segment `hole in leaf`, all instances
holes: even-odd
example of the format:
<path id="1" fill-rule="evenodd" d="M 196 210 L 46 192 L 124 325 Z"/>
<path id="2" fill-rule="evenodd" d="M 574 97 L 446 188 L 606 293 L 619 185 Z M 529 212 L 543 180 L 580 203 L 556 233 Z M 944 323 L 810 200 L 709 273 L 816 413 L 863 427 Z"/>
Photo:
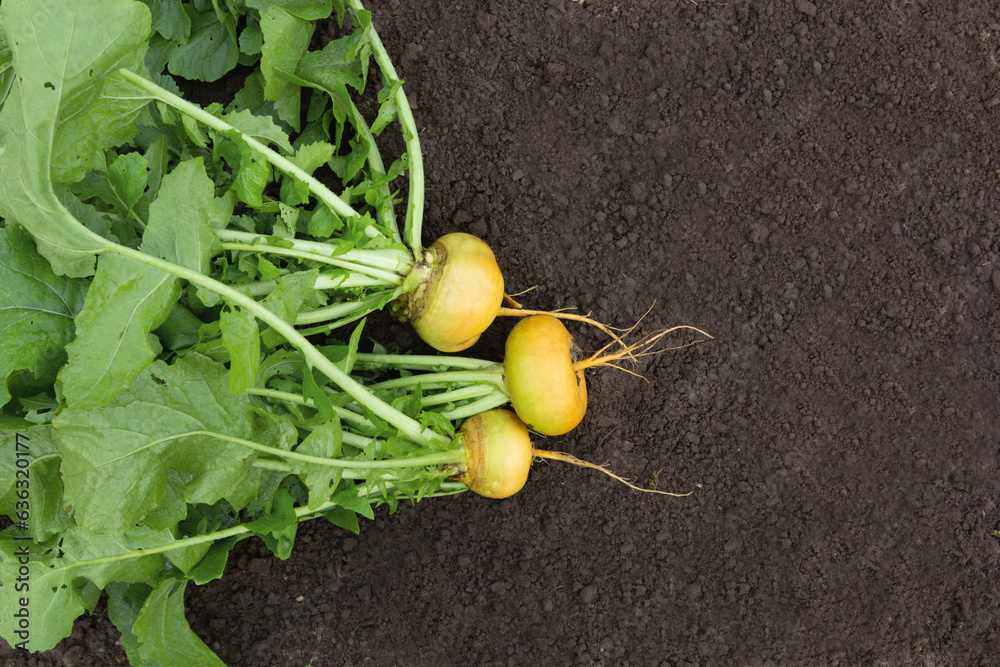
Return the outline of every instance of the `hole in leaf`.
<path id="1" fill-rule="evenodd" d="M 51 90 L 55 90 L 55 85 L 50 82 L 44 82 L 44 87 Z"/>

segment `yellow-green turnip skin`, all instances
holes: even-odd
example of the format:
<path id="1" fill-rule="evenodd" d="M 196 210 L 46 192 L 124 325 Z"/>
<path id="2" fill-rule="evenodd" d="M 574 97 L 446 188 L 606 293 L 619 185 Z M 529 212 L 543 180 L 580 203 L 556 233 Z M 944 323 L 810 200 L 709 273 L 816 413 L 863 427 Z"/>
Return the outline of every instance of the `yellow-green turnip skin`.
<path id="1" fill-rule="evenodd" d="M 426 250 L 424 259 L 414 267 L 403 286 L 407 294 L 406 316 L 420 337 L 435 349 L 449 353 L 463 350 L 474 344 L 494 320 L 502 304 L 504 293 L 503 278 L 493 253 L 487 244 L 475 236 L 464 233 L 452 233 L 441 237 Z"/>
<path id="2" fill-rule="evenodd" d="M 558 319 L 549 315 L 536 315 L 522 319 L 508 335 L 505 352 L 505 380 L 511 403 L 517 414 L 530 428 L 543 435 L 561 435 L 573 429 L 582 421 L 587 405 L 586 385 L 583 372 L 575 370 L 572 356 L 573 344 L 571 335 Z"/>
<path id="3" fill-rule="evenodd" d="M 496 499 L 506 498 L 519 491 L 524 485 L 527 479 L 533 455 L 528 429 L 515 413 L 502 409 L 495 409 L 472 416 L 465 420 L 459 430 L 467 455 L 465 473 L 458 479 L 477 494 Z"/>

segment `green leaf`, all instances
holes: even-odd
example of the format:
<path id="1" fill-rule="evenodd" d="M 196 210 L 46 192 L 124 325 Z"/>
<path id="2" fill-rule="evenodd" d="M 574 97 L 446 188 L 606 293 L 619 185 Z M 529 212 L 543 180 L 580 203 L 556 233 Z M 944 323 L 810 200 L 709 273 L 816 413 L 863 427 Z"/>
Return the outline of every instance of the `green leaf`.
<path id="1" fill-rule="evenodd" d="M 141 154 L 132 152 L 120 156 L 109 166 L 108 177 L 113 189 L 119 196 L 125 208 L 120 213 L 124 215 L 132 211 L 144 192 L 147 184 L 147 174 L 148 166 L 145 159 Z"/>
<path id="2" fill-rule="evenodd" d="M 154 332 L 166 349 L 176 351 L 192 347 L 200 341 L 199 329 L 204 323 L 199 319 L 186 307 L 180 303 L 176 303 L 165 321 Z"/>
<path id="3" fill-rule="evenodd" d="M 306 301 L 313 293 L 318 275 L 318 270 L 314 269 L 307 271 L 300 271 L 283 276 L 277 280 L 277 287 L 261 302 L 264 306 L 287 322 L 293 324 L 298 313 Z"/>
<path id="4" fill-rule="evenodd" d="M 151 334 L 166 318 L 180 294 L 177 279 L 134 259 L 118 255 L 111 255 L 102 258 L 82 309 L 76 318 L 77 338 L 67 346 L 68 362 L 58 374 L 57 387 L 70 407 L 100 406 L 126 388 L 138 372 L 150 364 L 161 350 L 159 340 Z"/>
<path id="5" fill-rule="evenodd" d="M 167 39 L 183 44 L 189 42 L 191 31 L 191 20 L 187 13 L 181 0 L 144 0 L 150 10 L 152 18 L 152 29 L 158 32 Z"/>
<path id="6" fill-rule="evenodd" d="M 314 28 L 311 22 L 294 16 L 278 5 L 271 5 L 261 12 L 260 25 L 264 40 L 261 55 L 260 69 L 265 80 L 264 95 L 266 100 L 278 100 L 287 86 L 292 85 L 281 73 L 294 73 L 299 62 L 307 50 Z"/>
<path id="7" fill-rule="evenodd" d="M 151 660 L 166 667 L 176 666 L 225 667 L 223 663 L 190 628 L 184 614 L 184 591 L 187 583 L 166 579 L 150 593 L 134 623 L 132 629 L 140 646 L 138 655 L 145 660 Z"/>
<path id="8" fill-rule="evenodd" d="M 243 110 L 223 115 L 221 119 L 243 134 L 256 139 L 264 143 L 274 143 L 287 154 L 292 154 L 294 151 L 289 141 L 287 133 L 274 123 L 272 117 L 261 115 L 255 115 L 248 110 Z"/>
<path id="9" fill-rule="evenodd" d="M 346 352 L 344 356 L 337 364 L 345 373 L 350 374 L 353 372 L 355 364 L 357 360 L 358 348 L 360 342 L 360 338 L 366 321 L 366 319 L 362 319 L 354 329 L 348 343 Z"/>
<path id="10" fill-rule="evenodd" d="M 247 25 L 240 34 L 238 42 L 240 50 L 243 54 L 250 56 L 255 56 L 261 53 L 263 42 L 263 34 L 261 29 L 259 23 L 248 19 Z"/>
<path id="11" fill-rule="evenodd" d="M 66 527 L 70 522 L 69 515 L 62 510 L 62 494 L 63 490 L 58 454 L 52 440 L 52 429 L 48 425 L 13 431 L 0 431 L 0 492 L 0 515 L 6 515 L 17 523 L 19 511 L 26 509 L 31 513 L 27 523 L 30 537 L 37 542 L 43 542 Z"/>
<path id="12" fill-rule="evenodd" d="M 321 389 L 315 381 L 314 370 L 303 360 L 303 379 L 302 390 L 304 399 L 311 399 L 318 414 L 318 420 L 322 423 L 331 421 L 335 416 L 330 398 L 326 392 Z"/>
<path id="13" fill-rule="evenodd" d="M 339 506 L 348 509 L 369 519 L 374 519 L 374 511 L 372 507 L 372 502 L 366 497 L 359 496 L 359 485 L 352 484 L 334 495 L 330 500 Z"/>
<path id="14" fill-rule="evenodd" d="M 181 115 L 180 119 L 184 130 L 191 142 L 196 146 L 200 148 L 206 148 L 208 144 L 209 140 L 208 136 L 199 121 L 187 115 Z"/>
<path id="15" fill-rule="evenodd" d="M 239 539 L 235 537 L 213 542 L 205 555 L 188 574 L 189 578 L 197 584 L 201 585 L 221 577 L 224 573 L 230 551 Z"/>
<path id="16" fill-rule="evenodd" d="M 160 134 L 148 147 L 144 156 L 146 160 L 148 168 L 147 177 L 147 193 L 149 197 L 155 199 L 158 195 L 160 185 L 163 177 L 167 172 L 170 155 L 167 145 L 167 139 L 166 135 Z"/>
<path id="17" fill-rule="evenodd" d="M 164 495 L 154 509 L 143 518 L 142 524 L 154 530 L 171 529 L 186 518 L 188 511 L 188 504 L 184 501 L 182 488 L 187 480 L 179 471 L 168 471 Z"/>
<path id="18" fill-rule="evenodd" d="M 364 68 L 361 61 L 356 58 L 356 43 L 350 36 L 329 42 L 323 50 L 308 52 L 301 60 L 292 80 L 300 85 L 313 87 L 327 92 L 332 102 L 332 109 L 337 122 L 341 127 L 348 117 L 353 117 L 354 105 L 347 87 L 349 86 L 360 92 L 364 86 Z M 336 143 L 340 141 L 338 136 Z"/>
<path id="19" fill-rule="evenodd" d="M 82 281 L 56 276 L 49 265 L 37 252 L 30 236 L 22 227 L 9 225 L 0 229 L 0 347 L 4 352 L 0 359 L 0 407 L 8 403 L 10 396 L 7 386 L 8 378 L 16 371 L 29 371 L 32 375 L 32 386 L 39 387 L 50 385 L 66 359 L 65 347 L 75 336 L 74 318 L 83 306 L 86 284 Z"/>
<path id="20" fill-rule="evenodd" d="M 419 420 L 421 426 L 430 428 L 440 433 L 449 437 L 454 437 L 455 433 L 454 424 L 439 412 L 429 410 L 420 413 Z"/>
<path id="21" fill-rule="evenodd" d="M 297 166 L 310 175 L 317 169 L 327 163 L 333 155 L 335 149 L 329 142 L 319 141 L 305 145 L 300 145 L 291 161 Z"/>
<path id="22" fill-rule="evenodd" d="M 342 468 L 298 461 L 294 459 L 289 459 L 290 466 L 295 474 L 299 475 L 309 492 L 308 509 L 315 509 L 328 500 L 333 490 L 339 482 L 343 472 Z M 331 459 L 340 457 L 342 442 L 342 431 L 339 419 L 334 415 L 333 419 L 313 430 L 296 449 L 297 453 L 318 457 Z"/>
<path id="23" fill-rule="evenodd" d="M 317 204 L 309 221 L 307 227 L 308 234 L 317 238 L 329 238 L 344 227 L 344 222 L 337 214 L 332 211 L 324 204 Z"/>
<path id="24" fill-rule="evenodd" d="M 206 172 L 204 163 L 201 158 L 194 158 L 181 163 L 163 179 L 157 199 L 150 204 L 150 220 L 145 232 L 141 249 L 146 253 L 201 273 L 209 273 L 211 258 L 221 251 L 221 245 L 211 223 L 220 215 L 214 195 L 214 186 Z"/>
<path id="25" fill-rule="evenodd" d="M 234 97 L 231 107 L 240 111 L 248 111 L 255 114 L 259 112 L 264 106 L 266 101 L 263 95 L 263 78 L 258 68 L 252 72 L 246 77 L 243 87 L 238 91 Z"/>
<path id="26" fill-rule="evenodd" d="M 330 522 L 339 527 L 350 531 L 357 535 L 361 532 L 356 512 L 342 507 L 334 507 L 323 512 L 322 515 L 327 518 Z"/>
<path id="27" fill-rule="evenodd" d="M 146 188 L 147 178 L 147 165 L 143 156 L 138 153 L 128 153 L 119 157 L 105 170 L 96 170 L 90 173 L 81 181 L 69 187 L 82 200 L 89 200 L 95 197 L 112 207 L 122 219 L 137 215 L 133 210 L 139 202 Z M 64 201 L 71 213 L 74 213 L 69 203 Z"/>
<path id="28" fill-rule="evenodd" d="M 121 633 L 120 642 L 125 649 L 131 667 L 159 667 L 155 661 L 146 660 L 140 656 L 138 639 L 132 631 L 133 625 L 152 589 L 148 585 L 140 583 L 129 584 L 113 582 L 106 589 L 107 595 L 108 617 Z"/>
<path id="29" fill-rule="evenodd" d="M 170 54 L 167 65 L 171 74 L 189 79 L 211 82 L 220 79 L 238 64 L 239 50 L 235 35 L 235 21 L 231 15 L 226 15 L 222 23 L 214 11 L 204 11 L 191 18 L 191 38 L 184 44 L 179 46 Z"/>
<path id="30" fill-rule="evenodd" d="M 247 0 L 246 4 L 250 8 L 262 11 L 274 6 L 280 7 L 293 15 L 306 20 L 321 20 L 329 17 L 332 10 L 332 0 Z"/>
<path id="31" fill-rule="evenodd" d="M 240 201 L 254 208 L 260 208 L 263 204 L 263 195 L 264 189 L 271 180 L 271 169 L 270 164 L 263 155 L 252 149 L 239 133 L 232 131 L 226 131 L 225 136 L 233 141 L 239 150 L 239 165 L 235 172 L 234 187 Z"/>
<path id="32" fill-rule="evenodd" d="M 210 534 L 222 529 L 230 528 L 236 523 L 231 514 L 227 503 L 221 501 L 213 505 L 193 505 L 186 518 L 178 528 L 178 536 L 197 536 Z M 213 543 L 209 540 L 171 550 L 168 554 L 168 559 L 172 565 L 189 575 L 210 551 Z"/>
<path id="33" fill-rule="evenodd" d="M 179 280 L 165 272 L 128 257 L 113 255 L 102 258 L 82 310 L 77 317 L 77 337 L 67 348 L 69 361 L 59 374 L 59 387 L 70 407 L 85 407 L 101 405 L 124 389 L 140 371 L 151 363 L 161 349 L 159 340 L 150 333 L 164 322 L 180 295 Z M 212 184 L 206 174 L 202 160 L 198 158 L 181 163 L 163 179 L 159 197 L 150 205 L 150 219 L 140 249 L 146 253 L 202 273 L 208 272 L 211 257 L 221 247 L 210 223 L 216 214 Z"/>
<path id="34" fill-rule="evenodd" d="M 236 394 L 255 386 L 257 374 L 260 367 L 260 340 L 257 322 L 254 315 L 242 309 L 226 309 L 221 313 L 220 322 L 223 342 L 230 354 L 230 392 Z"/>
<path id="35" fill-rule="evenodd" d="M 402 86 L 402 82 L 398 80 L 392 80 L 387 87 L 383 88 L 379 93 L 379 99 L 381 103 L 377 117 L 370 127 L 371 134 L 377 136 L 398 116 L 398 107 L 396 95 L 397 90 Z"/>
<path id="36" fill-rule="evenodd" d="M 75 182 L 91 169 L 94 154 L 128 140 L 135 132 L 133 121 L 146 101 L 116 94 L 126 87 L 117 69 L 141 67 L 150 23 L 149 10 L 132 0 L 67 0 L 47 3 L 42 11 L 35 0 L 5 0 L 0 7 L 0 20 L 12 49 L 18 80 L 0 111 L 0 217 L 20 222 L 39 240 L 39 252 L 49 260 L 57 274 L 80 278 L 93 274 L 95 253 L 106 247 L 106 242 L 86 230 L 66 210 L 53 191 L 53 182 Z"/>
<path id="37" fill-rule="evenodd" d="M 263 536 L 273 533 L 277 534 L 297 524 L 297 517 L 294 510 L 294 502 L 287 488 L 281 487 L 275 493 L 269 513 L 261 518 L 242 525 L 255 534 Z"/>
<path id="38" fill-rule="evenodd" d="M 271 104 L 278 119 L 286 124 L 296 132 L 300 131 L 301 127 L 301 88 L 297 85 L 289 85 L 284 87 L 278 97 Z"/>
<path id="39" fill-rule="evenodd" d="M 212 504 L 237 492 L 256 453 L 253 449 L 219 438 L 215 434 L 251 439 L 254 422 L 250 398 L 247 394 L 230 395 L 228 374 L 223 366 L 191 351 L 170 365 L 158 361 L 140 374 L 130 388 L 100 408 L 66 409 L 54 420 L 57 445 L 62 456 L 66 503 L 73 507 L 77 523 L 100 533 L 120 533 L 143 519 L 163 502 L 170 473 L 181 475 L 183 486 L 178 489 L 184 502 Z"/>
<path id="40" fill-rule="evenodd" d="M 31 621 L 29 648 L 33 651 L 46 651 L 71 632 L 73 621 L 85 611 L 92 609 L 98 592 L 112 581 L 153 584 L 162 576 L 165 564 L 164 555 L 156 554 L 119 560 L 114 557 L 134 553 L 137 548 L 147 549 L 168 544 L 174 540 L 168 531 L 153 531 L 144 527 L 137 527 L 120 536 L 100 536 L 77 525 L 71 525 L 58 536 L 44 543 L 15 541 L 14 527 L 0 533 L 0 581 L 13 582 L 17 577 L 21 559 L 26 558 L 30 561 L 30 591 L 28 609 Z M 13 595 L 0 596 L 0 635 L 13 644 L 17 641 L 17 620 L 13 615 L 19 600 Z"/>

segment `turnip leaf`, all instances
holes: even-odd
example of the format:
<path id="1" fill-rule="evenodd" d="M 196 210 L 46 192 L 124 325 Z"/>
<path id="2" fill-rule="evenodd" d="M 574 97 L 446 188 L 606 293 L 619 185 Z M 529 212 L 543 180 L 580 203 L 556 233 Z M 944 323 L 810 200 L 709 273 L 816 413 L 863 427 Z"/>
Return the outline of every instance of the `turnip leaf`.
<path id="1" fill-rule="evenodd" d="M 165 494 L 170 472 L 180 473 L 184 484 L 179 490 L 185 503 L 213 503 L 222 498 L 247 495 L 239 488 L 256 453 L 252 449 L 211 435 L 216 434 L 252 440 L 255 419 L 248 394 L 230 395 L 228 374 L 223 366 L 193 352 L 168 365 L 158 361 L 140 374 L 131 387 L 100 408 L 66 409 L 55 420 L 57 445 L 62 456 L 66 503 L 73 507 L 77 523 L 100 533 L 119 533 L 138 522 L 158 506 Z"/>
<path id="2" fill-rule="evenodd" d="M 277 100 L 288 85 L 294 85 L 282 76 L 282 72 L 294 72 L 300 60 L 307 51 L 314 27 L 311 22 L 292 15 L 279 6 L 269 6 L 260 14 L 260 27 L 263 33 L 263 43 L 261 55 L 260 70 L 265 80 L 264 97 L 268 100 Z"/>
<path id="3" fill-rule="evenodd" d="M 332 0 L 246 0 L 247 6 L 255 10 L 263 11 L 273 6 L 280 7 L 292 15 L 307 20 L 318 20 L 328 18 L 332 11 Z"/>
<path id="4" fill-rule="evenodd" d="M 4 352 L 0 357 L 0 408 L 12 398 L 6 384 L 14 371 L 29 371 L 32 385 L 36 390 L 53 382 L 59 369 L 66 361 L 65 346 L 73 339 L 75 330 L 74 318 L 83 306 L 87 285 L 83 281 L 56 276 L 49 265 L 37 252 L 30 235 L 19 226 L 11 225 L 0 228 L 0 308 L 0 347 Z"/>
<path id="5" fill-rule="evenodd" d="M 192 631 L 184 615 L 184 593 L 186 582 L 174 580 L 165 580 L 150 593 L 132 627 L 133 632 L 139 644 L 140 657 L 165 665 L 196 665 L 200 667 L 225 667 L 224 663 Z"/>
<path id="6" fill-rule="evenodd" d="M 236 394 L 254 386 L 260 366 L 260 338 L 256 318 L 250 313 L 242 309 L 228 309 L 221 312 L 220 323 L 223 342 L 230 354 L 230 392 Z"/>
<path id="7" fill-rule="evenodd" d="M 291 459 L 289 461 L 293 473 L 297 474 L 307 487 L 309 496 L 308 505 L 309 509 L 315 509 L 328 500 L 330 495 L 340 480 L 343 472 L 342 468 L 309 463 Z M 339 458 L 341 454 L 342 438 L 341 424 L 335 414 L 332 419 L 312 431 L 295 450 L 297 453 L 324 458 Z"/>
<path id="8" fill-rule="evenodd" d="M 16 541 L 14 527 L 0 533 L 0 579 L 8 583 L 16 580 L 21 549 L 29 549 L 31 566 L 30 593 L 28 608 L 31 620 L 30 648 L 34 651 L 48 650 L 70 633 L 73 621 L 82 613 L 93 608 L 100 590 L 111 581 L 154 583 L 159 579 L 164 569 L 164 555 L 156 554 L 113 561 L 114 556 L 133 554 L 136 548 L 147 549 L 168 544 L 174 540 L 168 531 L 154 531 L 144 527 L 135 527 L 122 536 L 101 536 L 77 525 L 71 525 L 57 537 L 43 543 Z M 17 620 L 14 615 L 18 599 L 13 594 L 0 597 L 0 636 L 14 639 Z"/>
<path id="9" fill-rule="evenodd" d="M 146 101 L 117 96 L 106 97 L 101 94 L 124 85 L 116 71 L 122 67 L 141 67 L 150 20 L 147 8 L 130 0 L 71 0 L 46 4 L 43 11 L 31 0 L 6 0 L 0 7 L 0 18 L 12 49 L 18 80 L 0 112 L 0 216 L 22 223 L 36 238 L 40 253 L 49 260 L 56 273 L 80 278 L 94 273 L 94 255 L 105 246 L 69 214 L 53 192 L 53 183 L 79 180 L 90 167 L 95 153 L 128 140 L 136 131 L 132 121 Z M 41 34 L 46 35 L 46 48 L 39 48 L 36 39 Z"/>
<path id="10" fill-rule="evenodd" d="M 237 65 L 239 53 L 235 32 L 235 21 L 231 15 L 225 15 L 222 22 L 214 11 L 204 11 L 192 17 L 190 39 L 184 44 L 178 45 L 169 55 L 167 62 L 168 71 L 173 75 L 201 81 L 210 82 L 218 80 Z"/>
<path id="11" fill-rule="evenodd" d="M 58 385 L 70 407 L 99 406 L 124 389 L 140 371 L 150 364 L 161 350 L 160 341 L 150 333 L 164 322 L 180 295 L 179 281 L 169 274 L 128 257 L 110 255 L 102 258 L 83 309 L 77 317 L 77 337 L 67 348 L 69 361 L 59 374 Z M 159 197 L 150 205 L 150 221 L 144 234 L 141 251 L 203 273 L 208 270 L 210 259 L 219 249 L 219 242 L 212 230 L 211 222 L 217 214 L 212 186 L 200 158 L 183 162 L 162 180 Z"/>
<path id="12" fill-rule="evenodd" d="M 17 436 L 14 431 L 0 432 L 0 451 L 12 453 L 18 451 L 18 443 L 30 450 L 30 465 L 27 469 L 29 477 L 26 483 L 24 477 L 18 475 L 17 456 L 0 456 L 0 514 L 16 518 L 19 509 L 25 508 L 23 501 L 27 500 L 31 518 L 27 523 L 32 539 L 40 544 L 69 525 L 71 517 L 63 511 L 62 502 L 63 488 L 57 451 L 52 441 L 52 428 L 48 424 L 21 431 Z M 28 498 L 21 497 L 26 490 Z"/>
<path id="13" fill-rule="evenodd" d="M 187 13 L 181 0 L 143 0 L 149 8 L 152 16 L 152 28 L 158 32 L 167 39 L 183 44 L 189 42 L 191 31 L 191 20 Z"/>

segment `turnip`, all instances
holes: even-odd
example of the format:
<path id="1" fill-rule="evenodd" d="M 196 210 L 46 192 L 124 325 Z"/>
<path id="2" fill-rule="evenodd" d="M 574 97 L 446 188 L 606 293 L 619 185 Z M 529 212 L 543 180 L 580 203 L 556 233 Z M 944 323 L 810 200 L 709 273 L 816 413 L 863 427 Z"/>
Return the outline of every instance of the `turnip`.
<path id="1" fill-rule="evenodd" d="M 710 340 L 708 334 L 692 326 L 682 325 L 655 332 L 632 344 L 615 341 L 587 357 L 582 357 L 570 334 L 560 320 L 550 315 L 534 315 L 524 318 L 514 326 L 507 338 L 504 363 L 453 356 L 428 356 L 369 354 L 359 353 L 356 360 L 363 366 L 416 370 L 438 369 L 434 372 L 418 373 L 369 385 L 369 389 L 392 389 L 420 386 L 426 394 L 421 398 L 425 406 L 444 405 L 443 415 L 455 419 L 510 403 L 520 418 L 539 434 L 552 436 L 561 435 L 575 428 L 583 418 L 587 407 L 585 369 L 606 366 L 630 372 L 617 363 L 695 344 L 691 342 L 663 349 L 653 349 L 666 335 L 679 330 L 691 330 Z M 610 347 L 620 343 L 620 349 L 608 351 Z"/>

